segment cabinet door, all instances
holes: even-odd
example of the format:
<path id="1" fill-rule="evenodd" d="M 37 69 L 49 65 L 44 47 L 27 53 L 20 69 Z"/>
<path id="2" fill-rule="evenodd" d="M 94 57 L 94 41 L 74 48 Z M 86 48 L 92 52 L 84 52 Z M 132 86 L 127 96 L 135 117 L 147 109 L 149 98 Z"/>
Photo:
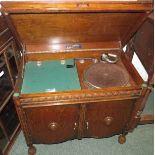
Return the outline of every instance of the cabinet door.
<path id="1" fill-rule="evenodd" d="M 1 112 L 0 114 L 0 118 L 5 127 L 6 131 L 7 134 L 10 139 L 14 133 L 14 132 L 18 126 L 19 122 L 16 111 L 14 105 L 13 99 L 11 98 L 10 98 L 7 104 Z"/>
<path id="2" fill-rule="evenodd" d="M 17 66 L 17 61 L 14 49 L 13 42 L 9 47 L 8 45 L 8 49 L 7 47 L 5 54 L 6 53 L 7 60 L 10 68 L 12 77 L 14 81 L 15 82 L 17 78 L 18 71 Z"/>
<path id="3" fill-rule="evenodd" d="M 24 110 L 26 114 L 27 120 L 27 124 L 30 130 L 30 135 L 31 133 L 33 143 L 56 143 L 65 141 L 69 139 L 73 139 L 77 137 L 78 131 L 79 111 L 79 106 L 77 105 L 54 105 L 56 106 L 36 107 L 28 108 L 24 108 Z"/>
<path id="4" fill-rule="evenodd" d="M 134 100 L 124 100 L 122 101 L 106 101 L 98 103 L 87 104 L 86 118 L 86 131 L 85 133 L 86 137 L 93 137 L 98 138 L 111 136 L 119 133 L 124 129 L 126 125 L 130 118 L 133 107 Z"/>
<path id="5" fill-rule="evenodd" d="M 8 144 L 9 140 L 4 133 L 0 125 L 0 155 L 2 151 L 3 153 L 5 149 L 7 144 Z"/>
<path id="6" fill-rule="evenodd" d="M 13 91 L 13 87 L 11 81 L 8 68 L 7 67 L 6 62 L 3 55 L 0 55 L 0 106 L 3 105 L 4 102 L 11 93 Z"/>

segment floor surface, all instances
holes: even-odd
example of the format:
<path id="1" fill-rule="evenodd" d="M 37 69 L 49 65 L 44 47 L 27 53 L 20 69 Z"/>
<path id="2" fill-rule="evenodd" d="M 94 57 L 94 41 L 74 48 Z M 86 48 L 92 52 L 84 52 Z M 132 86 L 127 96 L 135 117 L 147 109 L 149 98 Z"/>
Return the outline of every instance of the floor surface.
<path id="1" fill-rule="evenodd" d="M 133 132 L 128 134 L 126 143 L 122 145 L 118 143 L 117 138 L 118 140 L 118 136 L 114 136 L 110 138 L 98 139 L 92 139 L 94 138 L 80 140 L 76 140 L 68 141 L 63 143 L 50 145 L 45 145 L 39 144 L 41 145 L 35 145 L 37 149 L 37 151 L 36 155 L 153 155 L 154 153 L 154 131 L 154 127 L 151 123 L 151 125 L 142 125 L 137 127 Z M 27 148 L 22 132 L 21 132 L 11 151 L 9 155 L 27 155 Z"/>

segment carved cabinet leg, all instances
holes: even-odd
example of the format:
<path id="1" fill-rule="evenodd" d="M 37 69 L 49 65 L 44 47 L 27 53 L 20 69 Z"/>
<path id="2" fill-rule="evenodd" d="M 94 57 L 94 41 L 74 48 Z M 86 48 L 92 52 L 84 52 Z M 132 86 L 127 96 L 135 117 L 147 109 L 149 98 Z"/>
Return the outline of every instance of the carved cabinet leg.
<path id="1" fill-rule="evenodd" d="M 118 141 L 120 144 L 124 144 L 126 141 L 126 137 L 123 133 L 122 135 L 119 135 L 118 140 Z"/>
<path id="2" fill-rule="evenodd" d="M 36 153 L 36 148 L 32 145 L 33 146 L 29 146 L 28 151 L 28 155 L 35 155 Z"/>

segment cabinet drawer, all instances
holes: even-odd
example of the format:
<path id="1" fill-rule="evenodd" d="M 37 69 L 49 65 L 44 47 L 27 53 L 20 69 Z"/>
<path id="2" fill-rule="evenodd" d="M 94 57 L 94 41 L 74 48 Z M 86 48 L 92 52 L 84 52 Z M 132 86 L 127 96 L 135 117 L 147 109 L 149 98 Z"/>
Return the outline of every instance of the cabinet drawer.
<path id="1" fill-rule="evenodd" d="M 99 103 L 87 104 L 86 121 L 86 137 L 96 137 L 96 138 L 112 136 L 113 135 L 122 132 L 122 131 L 125 127 L 131 116 L 132 110 L 133 110 L 134 100 L 124 100 L 122 101 L 107 101 Z"/>
<path id="2" fill-rule="evenodd" d="M 30 130 L 30 133 L 32 137 L 33 142 L 38 143 L 56 143 L 65 141 L 69 139 L 73 139 L 77 137 L 78 131 L 79 111 L 79 105 L 54 105 L 56 106 L 36 107 L 28 108 L 24 108 L 25 114 L 26 112 L 27 123 Z"/>

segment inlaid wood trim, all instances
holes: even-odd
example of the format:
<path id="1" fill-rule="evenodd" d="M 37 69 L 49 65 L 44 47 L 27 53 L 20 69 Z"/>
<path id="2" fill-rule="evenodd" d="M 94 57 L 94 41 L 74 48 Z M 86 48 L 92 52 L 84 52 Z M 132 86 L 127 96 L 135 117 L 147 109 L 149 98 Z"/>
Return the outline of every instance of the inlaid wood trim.
<path id="1" fill-rule="evenodd" d="M 141 95 L 142 91 L 142 89 L 137 89 L 139 90 L 126 90 L 128 91 L 119 90 L 101 92 L 90 92 L 84 93 L 86 92 L 81 93 L 73 94 L 75 93 L 70 94 L 70 93 L 59 94 L 55 94 L 47 96 L 33 97 L 21 98 L 20 100 L 21 102 L 26 104 L 27 103 L 39 102 L 44 101 L 49 101 L 54 102 L 54 101 L 58 102 L 67 100 L 72 101 L 77 101 L 93 100 L 104 100 L 105 98 L 116 97 L 128 97 L 132 98 L 139 97 Z"/>

